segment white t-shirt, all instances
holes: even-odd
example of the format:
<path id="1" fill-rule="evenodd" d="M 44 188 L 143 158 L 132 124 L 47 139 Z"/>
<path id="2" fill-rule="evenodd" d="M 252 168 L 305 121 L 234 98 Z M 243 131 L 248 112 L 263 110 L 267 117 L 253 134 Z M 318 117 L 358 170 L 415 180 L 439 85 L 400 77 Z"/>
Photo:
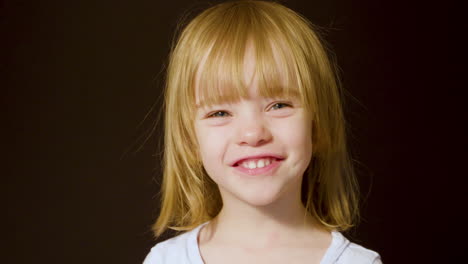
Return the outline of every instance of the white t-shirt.
<path id="1" fill-rule="evenodd" d="M 205 222 L 192 230 L 157 244 L 150 251 L 143 263 L 144 264 L 204 264 L 198 246 L 198 234 L 201 228 L 209 222 Z M 381 264 L 380 255 L 376 252 L 365 248 L 357 244 L 351 242 L 338 231 L 332 231 L 332 241 L 320 263 L 321 264 L 330 264 L 334 263 L 339 264 Z"/>

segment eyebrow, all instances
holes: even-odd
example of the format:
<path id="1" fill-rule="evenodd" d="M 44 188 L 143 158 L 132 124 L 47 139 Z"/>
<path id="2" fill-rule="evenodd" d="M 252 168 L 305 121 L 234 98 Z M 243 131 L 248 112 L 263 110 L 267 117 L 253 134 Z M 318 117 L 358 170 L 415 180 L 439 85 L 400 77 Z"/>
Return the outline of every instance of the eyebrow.
<path id="1" fill-rule="evenodd" d="M 195 107 L 197 108 L 201 108 L 205 106 L 206 106 L 206 104 L 205 100 L 199 100 L 198 104 L 196 101 L 195 103 Z"/>
<path id="2" fill-rule="evenodd" d="M 204 100 L 201 100 L 198 104 L 196 103 L 195 102 L 195 106 L 197 109 L 202 108 L 208 105 Z M 226 104 L 224 103 L 228 101 L 226 100 L 221 100 L 223 99 L 219 100 L 217 100 L 219 101 L 213 104 Z"/>
<path id="3" fill-rule="evenodd" d="M 269 97 L 259 96 L 265 99 L 281 99 L 296 100 L 300 99 L 300 97 L 298 93 L 294 92 L 287 96 Z M 215 102 L 212 104 L 217 105 L 221 105 L 225 104 L 234 103 L 237 101 L 223 97 L 217 100 L 212 100 Z M 199 109 L 204 107 L 208 105 L 205 100 L 200 100 L 197 104 L 195 101 L 195 105 L 196 109 Z"/>
<path id="4" fill-rule="evenodd" d="M 204 100 L 202 99 L 197 103 L 196 101 L 195 104 L 196 108 L 199 108 L 204 107 L 208 105 L 207 101 L 211 101 L 215 103 L 212 104 L 225 104 L 238 101 L 238 100 L 233 99 L 232 96 L 223 96 L 217 99 L 216 99 L 208 97 L 208 100 Z"/>

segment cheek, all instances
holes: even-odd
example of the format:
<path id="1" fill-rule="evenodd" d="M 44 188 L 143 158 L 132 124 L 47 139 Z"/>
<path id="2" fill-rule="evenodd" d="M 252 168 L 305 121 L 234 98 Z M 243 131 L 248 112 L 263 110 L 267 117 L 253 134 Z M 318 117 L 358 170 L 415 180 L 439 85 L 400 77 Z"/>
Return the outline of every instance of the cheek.
<path id="1" fill-rule="evenodd" d="M 314 146 L 312 144 L 312 133 L 311 128 L 303 118 L 298 118 L 296 119 L 292 119 L 288 122 L 280 127 L 278 131 L 277 135 L 281 137 L 280 141 L 287 149 L 292 159 L 292 166 L 299 171 L 305 170 L 305 169 L 309 164 L 312 157 L 312 150 Z"/>
<path id="2" fill-rule="evenodd" d="M 208 172 L 216 168 L 216 166 L 220 166 L 223 165 L 223 160 L 227 143 L 227 131 L 225 131 L 219 127 L 197 127 L 196 130 L 197 137 L 199 145 L 199 149 L 203 164 L 205 168 Z"/>
<path id="3" fill-rule="evenodd" d="M 286 124 L 282 124 L 278 133 L 278 135 L 281 135 L 283 142 L 287 143 L 287 145 L 295 148 L 304 149 L 310 149 L 312 146 L 312 140 L 311 127 L 307 125 L 306 121 L 302 118 L 290 119 Z"/>

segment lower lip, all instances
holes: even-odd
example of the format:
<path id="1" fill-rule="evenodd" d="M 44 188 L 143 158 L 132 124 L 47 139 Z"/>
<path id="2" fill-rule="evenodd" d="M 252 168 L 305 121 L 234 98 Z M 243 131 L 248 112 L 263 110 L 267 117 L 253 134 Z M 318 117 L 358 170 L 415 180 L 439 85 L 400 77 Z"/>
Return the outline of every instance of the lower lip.
<path id="1" fill-rule="evenodd" d="M 239 166 L 234 167 L 235 170 L 244 174 L 246 174 L 250 176 L 255 176 L 264 175 L 267 173 L 272 174 L 276 168 L 278 168 L 280 164 L 283 160 L 276 160 L 274 161 L 268 165 L 262 168 L 257 168 L 253 169 L 245 168 L 239 165 Z"/>

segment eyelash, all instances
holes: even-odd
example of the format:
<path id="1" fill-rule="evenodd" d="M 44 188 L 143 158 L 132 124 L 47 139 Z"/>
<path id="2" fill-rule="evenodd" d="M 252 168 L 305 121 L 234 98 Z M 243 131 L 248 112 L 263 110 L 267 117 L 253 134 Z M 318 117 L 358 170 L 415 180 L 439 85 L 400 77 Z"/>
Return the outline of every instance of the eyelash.
<path id="1" fill-rule="evenodd" d="M 223 117 L 225 116 L 215 116 L 215 114 L 222 113 L 228 113 L 228 112 L 223 110 L 219 110 L 214 112 L 213 112 L 207 115 L 207 118 L 212 118 Z M 278 103 L 274 103 L 270 108 L 270 109 L 277 105 L 283 105 L 287 107 L 292 107 L 292 104 L 283 102 L 276 102 Z"/>

